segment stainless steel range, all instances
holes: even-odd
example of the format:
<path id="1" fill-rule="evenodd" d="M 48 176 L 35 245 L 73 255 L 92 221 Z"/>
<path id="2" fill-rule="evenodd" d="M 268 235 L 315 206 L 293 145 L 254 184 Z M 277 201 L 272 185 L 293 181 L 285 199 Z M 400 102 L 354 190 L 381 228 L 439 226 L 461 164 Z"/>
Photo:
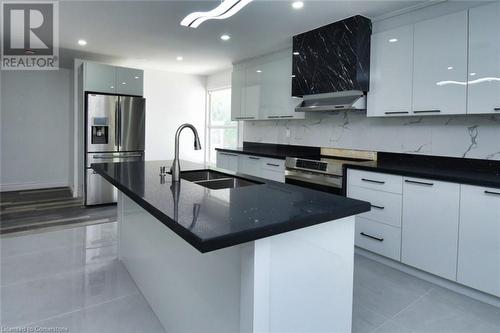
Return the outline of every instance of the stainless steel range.
<path id="1" fill-rule="evenodd" d="M 287 157 L 285 164 L 286 169 L 285 178 L 285 182 L 291 184 L 337 194 L 343 194 L 343 164 L 368 164 L 376 160 L 376 153 L 374 152 L 325 148 L 321 148 L 321 156 L 304 158 Z"/>

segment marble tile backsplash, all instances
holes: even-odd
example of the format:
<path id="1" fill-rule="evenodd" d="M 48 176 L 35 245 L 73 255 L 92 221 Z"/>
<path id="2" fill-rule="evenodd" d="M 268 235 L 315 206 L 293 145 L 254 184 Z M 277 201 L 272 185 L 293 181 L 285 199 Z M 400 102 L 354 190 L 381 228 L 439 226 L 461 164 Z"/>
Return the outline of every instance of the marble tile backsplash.
<path id="1" fill-rule="evenodd" d="M 244 123 L 243 141 L 342 148 L 402 153 L 500 160 L 500 115 L 483 115 L 461 116 L 370 118 L 366 118 L 366 112 L 354 111 L 315 114 L 308 114 L 305 120 L 254 121 Z"/>

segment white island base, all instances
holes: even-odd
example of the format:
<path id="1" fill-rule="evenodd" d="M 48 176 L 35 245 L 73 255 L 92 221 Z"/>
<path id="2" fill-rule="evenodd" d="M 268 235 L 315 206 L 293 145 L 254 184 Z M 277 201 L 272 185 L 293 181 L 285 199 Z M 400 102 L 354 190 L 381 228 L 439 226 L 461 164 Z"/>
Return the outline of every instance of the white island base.
<path id="1" fill-rule="evenodd" d="M 120 193 L 118 203 L 119 217 L 119 256 L 168 333 L 191 333 L 280 332 L 351 332 L 353 279 L 354 216 L 349 217 L 206 253 L 201 253 L 126 196 Z"/>

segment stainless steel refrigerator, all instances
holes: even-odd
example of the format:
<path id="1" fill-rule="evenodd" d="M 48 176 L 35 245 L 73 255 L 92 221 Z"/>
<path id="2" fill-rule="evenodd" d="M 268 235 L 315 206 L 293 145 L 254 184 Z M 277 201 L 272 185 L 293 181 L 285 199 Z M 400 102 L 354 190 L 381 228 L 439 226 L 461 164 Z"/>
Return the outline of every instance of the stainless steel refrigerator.
<path id="1" fill-rule="evenodd" d="M 117 202 L 117 189 L 90 168 L 92 163 L 135 161 L 144 160 L 145 138 L 145 99 L 140 97 L 122 96 L 87 93 L 85 107 L 86 113 L 85 124 L 85 206 L 112 203 Z"/>

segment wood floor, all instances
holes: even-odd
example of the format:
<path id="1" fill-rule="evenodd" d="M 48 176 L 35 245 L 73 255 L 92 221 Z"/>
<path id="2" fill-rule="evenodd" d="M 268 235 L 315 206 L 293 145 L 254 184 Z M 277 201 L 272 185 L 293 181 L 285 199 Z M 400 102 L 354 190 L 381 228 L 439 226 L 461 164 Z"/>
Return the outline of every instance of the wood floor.
<path id="1" fill-rule="evenodd" d="M 81 198 L 73 198 L 69 188 L 51 188 L 49 189 L 3 192 L 0 193 L 0 234 L 27 232 L 35 230 L 48 230 L 56 229 L 75 224 L 85 225 L 103 223 L 116 221 L 116 205 L 101 206 L 90 208 L 85 207 Z"/>

